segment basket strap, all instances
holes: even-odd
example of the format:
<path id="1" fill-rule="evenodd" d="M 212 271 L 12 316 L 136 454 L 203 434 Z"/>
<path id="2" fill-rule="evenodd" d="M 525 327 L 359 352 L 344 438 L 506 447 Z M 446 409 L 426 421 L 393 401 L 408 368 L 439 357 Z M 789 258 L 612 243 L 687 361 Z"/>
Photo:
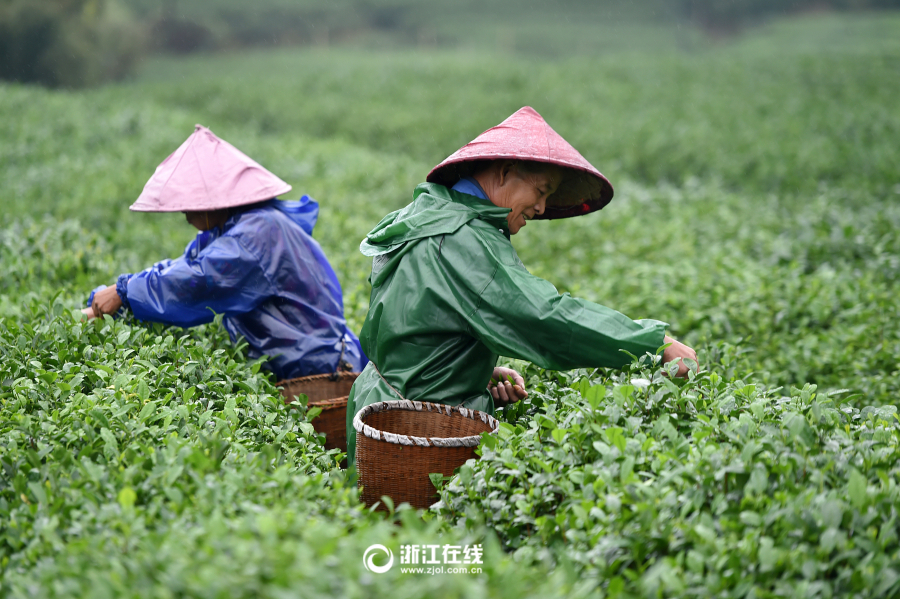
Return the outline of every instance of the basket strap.
<path id="1" fill-rule="evenodd" d="M 379 376 L 384 382 L 400 399 L 405 401 L 409 401 L 398 392 L 385 378 L 380 371 L 375 363 L 371 362 L 376 371 Z"/>

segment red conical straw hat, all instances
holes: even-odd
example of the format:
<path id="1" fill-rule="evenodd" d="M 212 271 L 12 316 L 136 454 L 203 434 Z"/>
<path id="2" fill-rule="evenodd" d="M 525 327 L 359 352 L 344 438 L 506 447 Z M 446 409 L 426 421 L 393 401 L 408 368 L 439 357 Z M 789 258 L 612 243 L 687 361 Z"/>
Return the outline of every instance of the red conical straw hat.
<path id="1" fill-rule="evenodd" d="M 546 123 L 533 108 L 526 106 L 517 111 L 500 124 L 486 131 L 443 161 L 428 174 L 427 181 L 451 187 L 462 177 L 472 174 L 478 166 L 478 161 L 508 159 L 518 159 L 553 164 L 564 168 L 565 176 L 557 191 L 548 200 L 545 212 L 534 219 L 557 219 L 583 215 L 600 209 L 607 205 L 613 196 L 613 189 L 609 181 L 578 152 Z"/>
<path id="2" fill-rule="evenodd" d="M 147 183 L 139 197 L 131 207 L 131 211 L 154 212 L 207 211 L 247 205 L 271 199 L 291 190 L 291 186 L 201 125 L 196 125 L 194 133 L 173 153 L 162 162 Z"/>

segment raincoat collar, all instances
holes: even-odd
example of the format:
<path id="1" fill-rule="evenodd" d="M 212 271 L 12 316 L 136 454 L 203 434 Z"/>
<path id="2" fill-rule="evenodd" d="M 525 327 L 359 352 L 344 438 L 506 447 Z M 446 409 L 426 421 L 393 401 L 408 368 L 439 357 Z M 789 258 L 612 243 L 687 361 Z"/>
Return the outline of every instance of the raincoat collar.
<path id="1" fill-rule="evenodd" d="M 474 196 L 449 189 L 443 185 L 431 183 L 422 183 L 414 190 L 414 201 L 403 209 L 388 214 L 367 236 L 361 244 L 360 250 L 364 255 L 372 257 L 390 252 L 407 242 L 445 234 L 452 234 L 474 219 L 482 220 L 496 227 L 509 238 L 509 233 L 506 218 L 511 209 L 498 207 L 489 201 Z"/>
<path id="2" fill-rule="evenodd" d="M 284 214 L 302 229 L 306 234 L 311 236 L 316 223 L 319 209 L 318 203 L 307 195 L 303 195 L 299 200 L 287 200 L 273 199 L 253 205 L 244 207 L 238 212 L 229 217 L 221 228 L 215 227 L 209 230 L 198 232 L 197 236 L 188 244 L 185 253 L 189 258 L 196 258 L 202 250 L 236 225 L 240 219 L 242 214 L 250 210 L 270 208 L 275 209 Z"/>
<path id="3" fill-rule="evenodd" d="M 453 191 L 464 193 L 477 197 L 483 200 L 488 200 L 487 194 L 486 194 L 481 186 L 476 179 L 470 176 L 465 176 L 457 183 L 452 188 Z"/>

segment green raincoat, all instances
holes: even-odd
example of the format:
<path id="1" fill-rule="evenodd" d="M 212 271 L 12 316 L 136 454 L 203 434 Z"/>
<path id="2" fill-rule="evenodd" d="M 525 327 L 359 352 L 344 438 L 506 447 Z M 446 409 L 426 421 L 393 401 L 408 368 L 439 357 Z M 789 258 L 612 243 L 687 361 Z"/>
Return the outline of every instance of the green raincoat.
<path id="1" fill-rule="evenodd" d="M 631 360 L 621 349 L 638 356 L 662 347 L 666 324 L 655 320 L 633 320 L 602 305 L 560 294 L 551 283 L 528 273 L 509 240 L 506 216 L 511 210 L 437 184 L 427 183 L 417 186 L 412 204 L 385 217 L 361 244 L 362 254 L 373 257 L 370 308 L 359 338 L 370 361 L 353 386 L 347 408 L 348 464 L 354 464 L 356 433 L 351 423 L 357 411 L 374 402 L 408 399 L 463 406 L 494 414 L 494 404 L 487 387 L 499 355 L 530 361 L 544 368 L 564 370 L 580 367 L 621 367 Z"/>

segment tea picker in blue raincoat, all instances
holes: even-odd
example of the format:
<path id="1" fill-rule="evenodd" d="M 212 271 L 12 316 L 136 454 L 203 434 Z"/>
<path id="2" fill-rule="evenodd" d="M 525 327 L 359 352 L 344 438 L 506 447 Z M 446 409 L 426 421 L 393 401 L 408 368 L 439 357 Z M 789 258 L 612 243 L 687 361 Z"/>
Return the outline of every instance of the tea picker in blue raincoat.
<path id="1" fill-rule="evenodd" d="M 91 318 L 129 308 L 137 319 L 187 327 L 211 322 L 217 314 L 223 314 L 223 323 L 234 342 L 241 336 L 248 342 L 250 359 L 269 356 L 266 365 L 279 380 L 340 371 L 361 371 L 367 362 L 357 338 L 344 319 L 341 286 L 322 249 L 311 235 L 318 216 L 318 204 L 306 195 L 296 202 L 274 199 L 292 187 L 199 124 L 194 133 L 159 166 L 130 210 L 149 212 L 183 212 L 188 222 L 201 231 L 179 258 L 162 261 L 139 273 L 120 275 L 114 286 L 94 289 L 83 312 Z"/>

